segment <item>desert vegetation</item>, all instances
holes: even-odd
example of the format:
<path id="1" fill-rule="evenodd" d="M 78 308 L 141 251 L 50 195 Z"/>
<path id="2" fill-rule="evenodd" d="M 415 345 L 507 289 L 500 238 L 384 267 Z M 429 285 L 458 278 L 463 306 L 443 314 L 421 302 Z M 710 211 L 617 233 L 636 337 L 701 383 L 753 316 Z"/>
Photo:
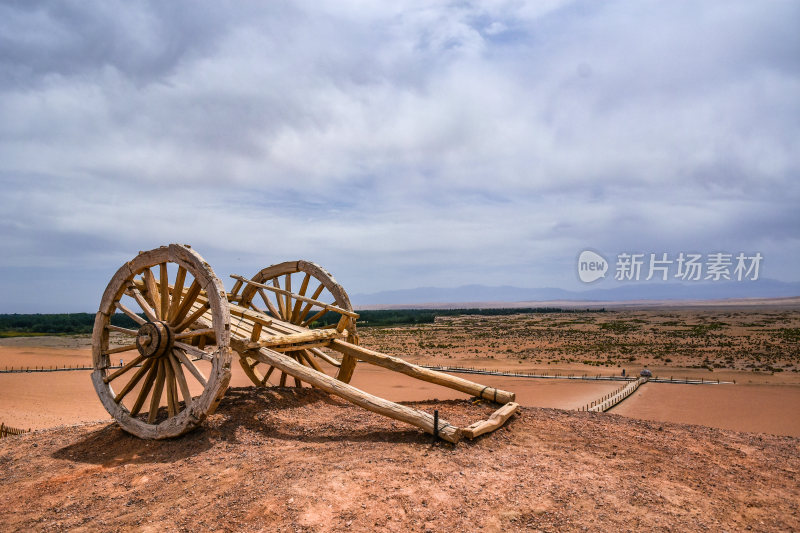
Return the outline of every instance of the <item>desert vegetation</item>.
<path id="1" fill-rule="evenodd" d="M 365 344 L 406 357 L 421 359 L 436 357 L 460 359 L 504 359 L 536 364 L 574 363 L 594 367 L 612 367 L 656 365 L 690 368 L 750 370 L 766 372 L 800 372 L 800 310 L 741 311 L 711 310 L 627 311 L 610 310 L 601 313 L 569 312 L 497 316 L 477 315 L 437 316 L 433 323 L 399 327 L 366 327 L 359 330 Z"/>

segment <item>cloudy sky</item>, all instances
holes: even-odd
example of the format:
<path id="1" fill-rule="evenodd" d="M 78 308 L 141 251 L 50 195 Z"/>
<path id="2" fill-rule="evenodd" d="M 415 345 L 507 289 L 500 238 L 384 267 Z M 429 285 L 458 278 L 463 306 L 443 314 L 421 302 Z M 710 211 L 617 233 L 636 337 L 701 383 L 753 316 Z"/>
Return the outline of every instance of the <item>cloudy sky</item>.
<path id="1" fill-rule="evenodd" d="M 131 2 L 102 0 L 77 2 L 3 1 L 0 13 L 0 312 L 93 312 L 112 273 L 137 252 L 171 242 L 191 243 L 224 278 L 231 273 L 250 275 L 267 264 L 303 257 L 328 267 L 351 294 L 427 286 L 451 287 L 468 284 L 579 288 L 574 261 L 581 250 L 663 252 L 760 252 L 764 257 L 762 276 L 783 281 L 800 281 L 800 5 L 796 2 L 709 1 L 371 2 Z"/>

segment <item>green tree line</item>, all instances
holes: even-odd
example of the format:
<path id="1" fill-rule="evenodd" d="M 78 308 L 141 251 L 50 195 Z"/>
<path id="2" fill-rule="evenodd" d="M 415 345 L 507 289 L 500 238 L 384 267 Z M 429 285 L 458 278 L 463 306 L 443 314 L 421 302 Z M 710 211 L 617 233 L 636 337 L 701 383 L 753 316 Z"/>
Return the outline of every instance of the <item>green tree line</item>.
<path id="1" fill-rule="evenodd" d="M 576 311 L 552 307 L 540 307 L 542 308 L 471 309 L 418 309 L 372 310 L 357 311 L 360 315 L 358 322 L 359 327 L 379 327 L 433 323 L 437 316 L 481 315 L 490 316 L 497 316 L 517 314 L 574 312 Z M 93 328 L 95 315 L 88 313 L 72 313 L 68 314 L 0 314 L 0 337 L 46 335 L 90 334 Z M 113 325 L 134 329 L 138 329 L 137 325 L 129 316 L 117 312 L 111 319 Z M 328 312 L 315 322 L 311 327 L 320 327 L 338 322 L 340 315 L 334 312 Z M 586 308 L 585 312 L 603 312 L 605 309 L 591 310 Z"/>

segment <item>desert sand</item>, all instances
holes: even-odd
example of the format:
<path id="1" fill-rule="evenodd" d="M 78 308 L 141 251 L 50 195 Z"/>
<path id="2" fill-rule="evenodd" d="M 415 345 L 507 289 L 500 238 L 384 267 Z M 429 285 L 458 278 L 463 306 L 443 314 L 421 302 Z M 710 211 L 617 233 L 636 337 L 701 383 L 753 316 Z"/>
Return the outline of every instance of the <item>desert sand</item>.
<path id="1" fill-rule="evenodd" d="M 504 428 L 473 441 L 450 446 L 407 426 L 312 390 L 233 388 L 202 430 L 168 441 L 144 441 L 124 433 L 114 424 L 98 423 L 47 430 L 0 440 L 0 506 L 4 511 L 0 529 L 15 531 L 242 531 L 299 532 L 626 531 L 788 531 L 800 529 L 799 439 L 641 420 L 614 415 L 526 407 Z M 440 409 L 448 419 L 461 423 L 487 416 L 493 407 L 462 401 L 418 403 L 423 410 Z"/>

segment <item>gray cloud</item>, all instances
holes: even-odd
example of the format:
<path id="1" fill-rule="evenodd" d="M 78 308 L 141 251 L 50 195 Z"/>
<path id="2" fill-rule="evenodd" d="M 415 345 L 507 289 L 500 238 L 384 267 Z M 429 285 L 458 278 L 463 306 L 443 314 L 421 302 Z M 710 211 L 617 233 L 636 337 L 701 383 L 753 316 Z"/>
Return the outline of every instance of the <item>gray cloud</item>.
<path id="1" fill-rule="evenodd" d="M 798 99 L 800 44 L 794 26 L 800 11 L 795 3 L 562 2 L 521 5 L 514 2 L 383 5 L 300 3 L 290 5 L 196 2 L 5 3 L 0 9 L 0 219 L 3 251 L 0 268 L 16 273 L 27 267 L 67 279 L 74 270 L 107 272 L 84 302 L 92 304 L 117 266 L 138 250 L 169 242 L 191 242 L 221 272 L 249 273 L 266 263 L 302 256 L 327 265 L 352 292 L 467 283 L 573 287 L 572 264 L 579 249 L 667 251 L 683 249 L 763 251 L 772 277 L 794 281 L 800 253 Z M 0 284 L 6 312 L 20 306 L 14 273 Z M 61 309 L 78 296 L 66 286 L 43 311 Z"/>

